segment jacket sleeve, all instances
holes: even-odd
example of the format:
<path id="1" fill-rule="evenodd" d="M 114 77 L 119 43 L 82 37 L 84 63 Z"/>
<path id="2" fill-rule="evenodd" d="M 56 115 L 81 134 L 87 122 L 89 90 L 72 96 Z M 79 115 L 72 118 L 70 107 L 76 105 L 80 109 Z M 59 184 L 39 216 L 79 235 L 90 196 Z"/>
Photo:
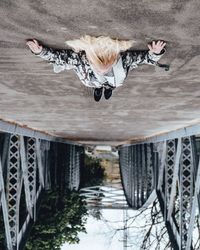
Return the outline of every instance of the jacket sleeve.
<path id="1" fill-rule="evenodd" d="M 157 65 L 158 60 L 160 59 L 165 52 L 165 49 L 164 49 L 158 54 L 152 53 L 147 50 L 138 51 L 136 50 L 129 50 L 125 52 L 124 51 L 125 55 L 121 58 L 123 58 L 123 62 L 125 66 L 131 70 L 132 69 L 136 68 L 140 65 L 142 64 Z"/>
<path id="2" fill-rule="evenodd" d="M 79 54 L 70 49 L 59 49 L 61 50 L 45 47 L 44 46 L 42 50 L 39 54 L 35 54 L 38 56 L 43 59 L 49 61 L 52 65 L 53 63 L 54 72 L 57 73 L 61 71 L 66 69 L 70 69 L 74 68 L 79 64 L 80 58 Z"/>

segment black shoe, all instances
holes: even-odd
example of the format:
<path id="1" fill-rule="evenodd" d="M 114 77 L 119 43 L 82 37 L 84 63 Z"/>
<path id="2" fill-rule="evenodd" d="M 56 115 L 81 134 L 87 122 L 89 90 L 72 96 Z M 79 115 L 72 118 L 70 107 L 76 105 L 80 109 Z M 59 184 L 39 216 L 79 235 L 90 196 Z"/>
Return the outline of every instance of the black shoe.
<path id="1" fill-rule="evenodd" d="M 103 90 L 103 87 L 99 88 L 95 88 L 94 91 L 94 99 L 97 103 L 101 98 Z"/>
<path id="2" fill-rule="evenodd" d="M 112 95 L 112 90 L 110 87 L 109 89 L 105 89 L 104 92 L 104 96 L 107 101 Z"/>

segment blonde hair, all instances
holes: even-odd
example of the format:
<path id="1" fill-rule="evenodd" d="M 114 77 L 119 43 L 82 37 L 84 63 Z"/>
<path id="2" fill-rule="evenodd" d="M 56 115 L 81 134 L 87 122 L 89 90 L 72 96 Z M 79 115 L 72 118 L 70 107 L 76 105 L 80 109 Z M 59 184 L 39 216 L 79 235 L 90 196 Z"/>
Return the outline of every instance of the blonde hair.
<path id="1" fill-rule="evenodd" d="M 97 65 L 104 66 L 113 64 L 113 63 L 117 58 L 120 52 L 123 51 L 127 50 L 132 47 L 134 41 L 130 40 L 120 40 L 111 38 L 107 36 L 102 36 L 96 37 L 88 35 L 85 35 L 78 39 L 66 41 L 66 44 L 71 47 L 74 51 L 78 52 L 84 50 L 89 61 L 94 64 Z"/>

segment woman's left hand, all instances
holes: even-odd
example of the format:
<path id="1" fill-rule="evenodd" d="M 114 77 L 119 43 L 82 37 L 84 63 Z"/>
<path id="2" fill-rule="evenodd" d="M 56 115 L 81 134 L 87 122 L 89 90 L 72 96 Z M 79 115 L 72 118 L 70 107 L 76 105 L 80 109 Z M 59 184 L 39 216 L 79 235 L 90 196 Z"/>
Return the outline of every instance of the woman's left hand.
<path id="1" fill-rule="evenodd" d="M 27 40 L 26 44 L 30 49 L 33 53 L 37 54 L 41 53 L 43 47 L 39 43 L 36 39 L 32 39 L 28 41 Z"/>
<path id="2" fill-rule="evenodd" d="M 166 44 L 166 42 L 162 41 L 156 41 L 158 42 L 154 41 L 150 44 L 148 44 L 149 51 L 152 53 L 159 54 L 160 54 L 160 53 L 165 46 Z"/>

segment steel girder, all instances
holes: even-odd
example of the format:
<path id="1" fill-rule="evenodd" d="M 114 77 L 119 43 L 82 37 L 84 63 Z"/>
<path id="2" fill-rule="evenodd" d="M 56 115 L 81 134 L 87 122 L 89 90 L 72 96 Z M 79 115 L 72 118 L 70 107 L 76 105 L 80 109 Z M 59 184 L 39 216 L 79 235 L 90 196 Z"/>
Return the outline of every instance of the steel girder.
<path id="1" fill-rule="evenodd" d="M 122 147 L 120 150 L 120 168 L 123 188 L 124 188 L 126 198 L 128 203 L 132 208 L 137 209 L 145 205 L 153 190 L 155 185 L 155 178 L 154 169 L 156 161 L 155 162 L 156 157 L 153 148 L 153 144 L 149 144 L 131 145 L 133 146 Z"/>
<path id="2" fill-rule="evenodd" d="M 88 208 L 98 208 L 96 207 L 103 209 L 128 209 L 129 207 L 126 201 L 124 196 L 123 189 L 118 187 L 108 186 L 93 186 L 91 187 L 87 187 L 80 189 L 81 194 L 84 198 L 87 203 Z"/>
<path id="3" fill-rule="evenodd" d="M 0 162 L 0 173 L 1 199 L 2 209 L 6 234 L 7 249 L 12 250 L 16 249 L 20 249 L 20 245 L 24 234 L 25 233 L 31 219 L 36 219 L 36 206 L 39 195 L 44 185 L 43 178 L 44 172 L 39 170 L 39 166 L 43 166 L 40 157 L 37 153 L 36 147 L 40 148 L 41 142 L 40 140 L 37 141 L 33 138 L 27 138 L 22 136 L 11 134 L 9 138 L 7 157 L 7 161 L 4 156 L 5 152 L 3 154 L 2 159 Z M 25 218 L 24 222 L 20 221 L 20 213 L 21 203 L 23 199 L 25 200 L 26 208 L 24 212 L 25 214 Z M 37 171 L 39 172 L 40 180 L 37 180 Z M 5 141 L 9 137 L 5 133 Z"/>
<path id="4" fill-rule="evenodd" d="M 5 230 L 6 245 L 5 247 L 9 250 L 22 250 L 26 241 L 26 233 L 32 225 L 36 218 L 38 203 L 40 194 L 44 189 L 48 190 L 57 182 L 52 177 L 50 171 L 53 166 L 53 171 L 57 171 L 57 165 L 62 164 L 66 177 L 64 185 L 70 189 L 78 189 L 80 181 L 80 166 L 83 158 L 84 150 L 80 145 L 72 143 L 67 143 L 67 141 L 61 138 L 54 138 L 45 134 L 28 129 L 28 130 L 4 123 L 9 132 L 11 130 L 20 132 L 16 134 L 0 133 L 0 208 L 2 211 Z"/>
<path id="5" fill-rule="evenodd" d="M 194 226 L 195 216 L 200 210 L 200 198 L 199 193 L 200 187 L 200 167 L 199 154 L 196 149 L 197 149 L 195 135 L 166 140 L 162 142 L 137 144 L 129 146 L 124 146 L 120 148 L 120 165 L 122 181 L 125 194 L 128 202 L 131 207 L 135 209 L 145 206 L 145 202 L 149 198 L 149 193 L 155 190 L 159 201 L 171 242 L 174 249 L 188 250 L 193 248 L 192 237 Z"/>
<path id="6" fill-rule="evenodd" d="M 78 189 L 80 182 L 80 166 L 81 154 L 80 147 L 73 145 L 71 145 L 70 148 L 69 166 L 69 187 L 71 190 L 76 189 L 74 190 L 78 190 Z"/>
<path id="7" fill-rule="evenodd" d="M 171 237 L 171 241 L 175 242 L 175 246 L 179 249 L 183 250 L 192 249 L 192 236 L 194 225 L 194 219 L 197 207 L 199 193 L 198 174 L 199 168 L 197 165 L 198 160 L 197 156 L 197 152 L 195 152 L 195 137 L 185 137 L 181 138 L 165 141 L 167 149 L 165 153 L 165 157 L 163 179 L 166 180 L 162 182 L 162 186 L 158 186 L 157 190 L 160 203 L 164 203 L 163 212 L 165 220 L 168 225 L 169 236 Z M 162 178 L 162 173 L 160 173 L 159 177 Z M 196 185 L 193 183 L 196 182 Z"/>
<path id="8" fill-rule="evenodd" d="M 0 150 L 0 204 L 3 215 L 6 239 L 6 246 L 8 250 L 19 250 L 23 248 L 26 240 L 26 233 L 28 229 L 36 219 L 36 215 L 39 197 L 42 190 L 51 188 L 50 164 L 50 145 L 54 145 L 58 151 L 61 147 L 62 164 L 64 165 L 64 169 L 68 172 L 67 179 L 68 179 L 67 184 L 68 188 L 77 190 L 79 188 L 80 178 L 80 166 L 84 151 L 82 147 L 76 145 L 56 142 L 51 142 L 37 138 L 26 137 L 21 135 L 1 133 Z M 55 164 L 60 155 L 57 154 L 53 156 L 55 162 L 51 164 Z M 22 203 L 26 204 L 22 215 Z M 52 150 L 51 154 L 56 154 Z"/>

